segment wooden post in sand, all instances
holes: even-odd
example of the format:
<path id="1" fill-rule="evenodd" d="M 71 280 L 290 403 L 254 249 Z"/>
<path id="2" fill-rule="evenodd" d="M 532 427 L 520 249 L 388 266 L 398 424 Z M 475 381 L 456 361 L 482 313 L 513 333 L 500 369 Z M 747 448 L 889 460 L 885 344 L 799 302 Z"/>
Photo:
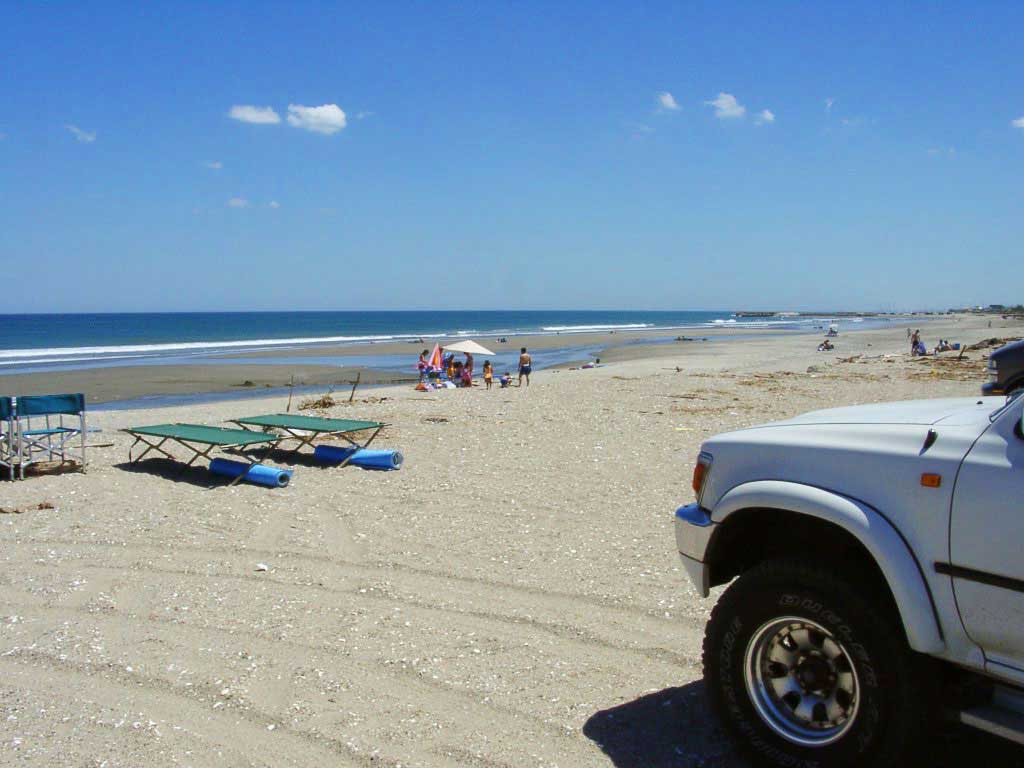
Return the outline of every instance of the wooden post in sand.
<path id="1" fill-rule="evenodd" d="M 353 400 L 356 389 L 360 382 L 361 376 L 361 371 L 357 371 L 357 377 L 353 385 L 348 402 L 351 403 Z"/>
<path id="2" fill-rule="evenodd" d="M 290 408 L 291 404 L 294 385 L 294 375 L 293 373 L 290 380 L 289 389 L 289 395 L 286 409 L 286 413 L 290 412 Z"/>

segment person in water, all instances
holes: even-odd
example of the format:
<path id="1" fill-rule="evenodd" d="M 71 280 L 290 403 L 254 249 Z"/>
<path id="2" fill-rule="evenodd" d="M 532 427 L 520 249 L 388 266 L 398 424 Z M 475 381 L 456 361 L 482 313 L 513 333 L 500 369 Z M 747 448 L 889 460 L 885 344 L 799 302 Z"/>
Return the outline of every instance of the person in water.
<path id="1" fill-rule="evenodd" d="M 524 378 L 527 386 L 529 386 L 530 380 L 530 375 L 532 371 L 532 357 L 528 352 L 526 347 L 522 347 L 519 362 L 519 373 L 518 386 L 522 387 Z"/>

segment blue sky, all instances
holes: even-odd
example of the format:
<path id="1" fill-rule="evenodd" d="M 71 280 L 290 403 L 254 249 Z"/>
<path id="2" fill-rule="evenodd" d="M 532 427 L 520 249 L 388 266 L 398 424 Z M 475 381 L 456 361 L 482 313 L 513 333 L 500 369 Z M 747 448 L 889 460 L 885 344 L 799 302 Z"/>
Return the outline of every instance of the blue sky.
<path id="1" fill-rule="evenodd" d="M 473 3 L 219 3 L 128 4 L 7 3 L 0 7 L 0 261 L 12 278 L 7 311 L 430 308 L 900 309 L 1023 300 L 1024 187 L 1024 3 Z M 231 118 L 232 107 L 270 108 L 279 122 L 254 123 Z"/>

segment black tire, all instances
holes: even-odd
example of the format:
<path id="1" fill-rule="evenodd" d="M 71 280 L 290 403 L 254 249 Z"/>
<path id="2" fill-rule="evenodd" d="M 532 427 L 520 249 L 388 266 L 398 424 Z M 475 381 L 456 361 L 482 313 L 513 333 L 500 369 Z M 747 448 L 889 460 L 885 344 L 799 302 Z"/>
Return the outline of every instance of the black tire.
<path id="1" fill-rule="evenodd" d="M 704 640 L 703 660 L 706 683 L 714 711 L 741 747 L 757 764 L 790 768 L 845 768 L 850 765 L 878 768 L 901 765 L 922 732 L 934 699 L 926 690 L 921 659 L 909 649 L 901 625 L 891 606 L 863 586 L 858 590 L 835 575 L 835 568 L 786 560 L 763 563 L 744 574 L 728 588 L 712 612 Z M 845 710 L 831 743 L 807 746 L 779 734 L 786 729 L 786 708 L 776 703 L 776 726 L 770 725 L 771 714 L 761 715 L 746 680 L 757 680 L 758 665 L 751 662 L 762 637 L 782 637 L 786 630 L 773 635 L 774 620 L 791 617 L 804 619 L 828 631 L 830 650 L 836 642 L 845 654 L 838 661 L 855 671 L 857 706 Z M 788 666 L 766 662 L 771 671 L 762 678 L 799 679 L 798 672 L 781 673 Z M 760 708 L 766 710 L 764 702 L 772 694 L 762 694 Z M 856 579 L 862 586 L 868 580 Z"/>

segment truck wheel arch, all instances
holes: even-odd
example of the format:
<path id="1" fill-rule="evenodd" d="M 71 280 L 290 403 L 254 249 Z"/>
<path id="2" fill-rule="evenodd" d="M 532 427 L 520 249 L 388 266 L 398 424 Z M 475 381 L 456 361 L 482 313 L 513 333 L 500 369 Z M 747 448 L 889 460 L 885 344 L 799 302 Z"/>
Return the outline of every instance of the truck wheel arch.
<path id="1" fill-rule="evenodd" d="M 745 517 L 744 513 L 756 511 L 771 511 L 810 518 L 817 522 L 837 527 L 857 541 L 873 562 L 889 590 L 911 648 L 918 652 L 935 654 L 945 649 L 945 644 L 930 591 L 920 566 L 907 544 L 894 527 L 880 512 L 861 502 L 817 487 L 786 481 L 762 480 L 742 484 L 731 489 L 715 504 L 711 519 L 717 524 L 707 552 L 707 563 L 714 572 L 715 548 L 722 550 L 723 541 L 728 541 L 729 521 Z M 721 583 L 722 579 L 714 579 L 713 583 Z"/>

